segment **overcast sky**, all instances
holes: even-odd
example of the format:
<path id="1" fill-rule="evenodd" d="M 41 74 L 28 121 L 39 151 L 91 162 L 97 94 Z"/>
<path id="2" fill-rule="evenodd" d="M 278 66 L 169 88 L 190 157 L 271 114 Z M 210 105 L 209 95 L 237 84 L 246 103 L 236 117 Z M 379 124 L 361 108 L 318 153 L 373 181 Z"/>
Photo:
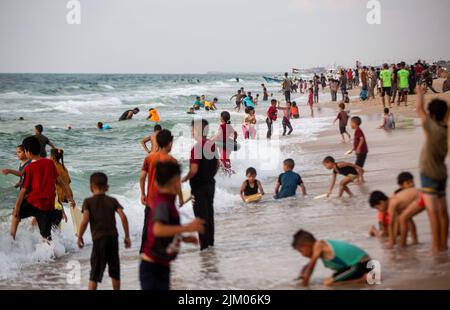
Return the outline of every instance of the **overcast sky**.
<path id="1" fill-rule="evenodd" d="M 0 0 L 0 72 L 131 73 L 201 73 L 209 71 L 243 72 L 284 71 L 292 67 L 300 68 L 321 65 L 327 66 L 334 63 L 348 65 L 353 64 L 357 58 L 366 64 L 402 60 L 410 61 L 419 57 L 432 60 L 450 59 L 449 18 L 450 0 L 381 0 L 382 25 L 370 25 L 366 23 L 367 0 L 81 0 L 81 25 L 68 25 L 66 20 L 68 0 Z"/>

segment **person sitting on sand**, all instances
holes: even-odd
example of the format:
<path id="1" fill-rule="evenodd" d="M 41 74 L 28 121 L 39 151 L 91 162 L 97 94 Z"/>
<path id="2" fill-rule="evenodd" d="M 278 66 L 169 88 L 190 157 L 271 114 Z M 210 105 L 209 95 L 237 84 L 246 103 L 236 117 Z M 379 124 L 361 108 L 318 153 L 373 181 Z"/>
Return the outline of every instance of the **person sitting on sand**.
<path id="1" fill-rule="evenodd" d="M 332 240 L 318 240 L 310 233 L 300 229 L 293 237 L 292 247 L 300 253 L 301 255 L 310 259 L 309 263 L 302 269 L 297 279 L 302 281 L 303 286 L 308 286 L 318 260 L 321 259 L 325 267 L 334 270 L 332 277 L 324 279 L 324 285 L 329 286 L 340 284 L 357 282 L 366 284 L 367 274 L 372 270 L 368 268 L 368 263 L 371 259 L 365 251 L 358 247 L 347 242 Z"/>
<path id="2" fill-rule="evenodd" d="M 409 188 L 401 191 L 390 198 L 387 197 L 383 192 L 377 191 L 372 192 L 369 199 L 369 203 L 371 207 L 377 209 L 379 212 L 378 218 L 380 225 L 381 236 L 386 236 L 389 238 L 388 243 L 388 248 L 392 248 L 396 243 L 398 228 L 400 229 L 400 246 L 404 248 L 407 244 L 408 225 L 411 230 L 412 243 L 417 244 L 418 242 L 415 223 L 412 218 L 425 210 L 425 206 L 424 195 L 418 190 L 414 188 Z"/>
<path id="3" fill-rule="evenodd" d="M 28 159 L 25 152 L 23 145 L 19 145 L 18 147 L 17 145 L 16 153 L 17 157 L 20 162 L 18 170 L 8 169 L 3 169 L 1 173 L 5 175 L 12 174 L 18 177 L 19 177 L 19 181 L 15 184 L 14 188 L 21 188 L 23 181 L 23 175 L 22 173 L 26 166 L 30 163 L 31 163 L 31 159 Z"/>
<path id="4" fill-rule="evenodd" d="M 144 138 L 141 142 L 142 147 L 144 148 L 147 153 L 152 153 L 157 151 L 158 149 L 158 145 L 156 139 L 156 138 L 158 134 L 162 129 L 161 125 L 158 124 L 154 126 L 154 128 L 153 133 L 149 136 Z M 151 143 L 151 149 L 149 150 L 146 144 L 150 141 Z"/>
<path id="5" fill-rule="evenodd" d="M 353 194 L 347 185 L 359 179 L 359 182 L 363 182 L 363 178 L 364 170 L 360 167 L 354 164 L 346 162 L 336 162 L 334 158 L 328 155 L 323 161 L 324 167 L 328 169 L 333 171 L 332 177 L 326 197 L 329 198 L 333 190 L 336 182 L 337 174 L 340 174 L 344 176 L 340 184 L 339 191 L 339 197 L 340 199 L 345 191 L 350 197 L 353 197 Z"/>
<path id="6" fill-rule="evenodd" d="M 256 194 L 264 195 L 264 191 L 262 185 L 260 181 L 256 179 L 257 173 L 256 169 L 252 167 L 251 167 L 246 170 L 246 175 L 247 179 L 242 183 L 240 191 L 240 195 L 243 201 L 245 202 L 248 197 L 251 196 L 258 195 Z"/>
<path id="7" fill-rule="evenodd" d="M 395 129 L 395 121 L 393 113 L 390 112 L 389 108 L 384 108 L 383 122 L 378 128 L 378 129 L 382 129 L 389 130 Z"/>
<path id="8" fill-rule="evenodd" d="M 120 116 L 119 121 L 130 120 L 132 119 L 134 115 L 138 114 L 140 110 L 137 107 L 132 110 L 128 110 L 126 111 Z"/>
<path id="9" fill-rule="evenodd" d="M 296 195 L 297 187 L 300 187 L 304 196 L 307 195 L 305 186 L 303 181 L 301 177 L 298 173 L 294 172 L 295 163 L 293 159 L 287 159 L 283 161 L 283 167 L 284 173 L 280 174 L 276 183 L 274 199 L 280 199 L 285 198 L 292 197 Z"/>

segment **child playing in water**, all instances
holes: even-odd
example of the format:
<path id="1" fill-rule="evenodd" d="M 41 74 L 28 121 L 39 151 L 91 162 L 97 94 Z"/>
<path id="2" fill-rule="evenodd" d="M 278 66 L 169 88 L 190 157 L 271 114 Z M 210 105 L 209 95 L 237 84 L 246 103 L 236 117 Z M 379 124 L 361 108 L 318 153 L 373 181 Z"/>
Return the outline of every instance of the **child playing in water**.
<path id="1" fill-rule="evenodd" d="M 266 122 L 268 128 L 267 133 L 267 139 L 271 139 L 271 138 L 273 131 L 273 121 L 274 123 L 277 119 L 277 101 L 276 99 L 272 99 L 271 101 L 271 105 L 267 111 L 267 115 Z"/>
<path id="2" fill-rule="evenodd" d="M 246 108 L 245 111 L 244 117 L 243 119 L 242 128 L 244 139 L 255 139 L 256 137 L 256 131 L 255 126 L 256 122 L 255 111 L 253 108 Z"/>
<path id="3" fill-rule="evenodd" d="M 285 107 L 282 107 L 278 106 L 277 109 L 283 111 L 283 117 L 282 121 L 283 131 L 283 136 L 287 136 L 286 135 L 287 128 L 289 128 L 289 132 L 287 134 L 288 136 L 292 133 L 293 129 L 291 123 L 290 124 L 291 114 L 291 104 L 288 100 Z"/>
<path id="4" fill-rule="evenodd" d="M 395 129 L 395 124 L 394 115 L 390 112 L 389 108 L 384 108 L 383 122 L 378 128 L 378 129 L 382 129 L 389 130 Z"/>
<path id="5" fill-rule="evenodd" d="M 144 138 L 141 142 L 142 147 L 148 152 L 146 153 L 153 153 L 157 151 L 158 149 L 158 145 L 156 139 L 156 138 L 158 134 L 162 129 L 161 125 L 158 124 L 154 126 L 154 128 L 153 133 L 149 136 Z M 146 144 L 150 141 L 151 143 L 151 149 L 149 150 Z"/>
<path id="6" fill-rule="evenodd" d="M 396 240 L 398 232 L 398 228 L 400 228 L 400 246 L 405 247 L 407 244 L 407 240 L 408 226 L 410 226 L 413 245 L 418 243 L 415 222 L 414 224 L 413 217 L 425 210 L 425 205 L 424 196 L 421 192 L 414 188 L 409 188 L 401 191 L 389 198 L 382 192 L 376 191 L 371 194 L 369 201 L 370 207 L 377 209 L 379 213 L 378 217 L 380 229 L 379 235 L 389 237 L 388 244 L 388 248 L 392 248 L 396 244 Z M 375 231 L 371 231 L 371 235 L 377 235 Z"/>
<path id="7" fill-rule="evenodd" d="M 231 152 L 235 150 L 236 143 L 237 137 L 237 133 L 234 129 L 231 124 L 231 114 L 227 111 L 223 111 L 220 116 L 220 125 L 217 135 L 210 140 L 216 141 L 221 151 L 220 154 L 220 161 L 223 169 L 225 173 L 230 174 L 230 175 L 235 173 L 231 168 L 231 164 L 230 157 Z"/>
<path id="8" fill-rule="evenodd" d="M 330 277 L 324 280 L 324 285 L 331 286 L 331 285 L 355 282 L 365 283 L 368 273 L 372 270 L 368 268 L 368 263 L 371 259 L 368 254 L 357 246 L 342 241 L 328 240 L 318 240 L 310 233 L 300 229 L 293 237 L 292 247 L 305 257 L 310 259 L 309 263 L 304 267 L 297 280 L 302 280 L 303 286 L 308 286 L 318 260 L 321 259 L 325 267 L 333 270 L 334 274 Z"/>
<path id="9" fill-rule="evenodd" d="M 194 236 L 182 236 L 183 233 L 190 232 L 196 232 L 203 233 L 204 229 L 204 221 L 198 218 L 187 224 L 181 225 L 179 213 L 175 205 L 175 201 L 177 194 L 181 188 L 180 176 L 181 172 L 181 168 L 177 163 L 169 162 L 159 162 L 156 166 L 156 181 L 158 188 L 158 194 L 153 198 L 151 215 L 147 225 L 147 237 L 143 247 L 139 272 L 140 283 L 143 290 L 170 290 L 170 264 L 176 258 L 179 251 L 181 242 L 197 244 L 199 240 Z"/>
<path id="10" fill-rule="evenodd" d="M 16 154 L 19 161 L 20 161 L 19 168 L 18 170 L 8 169 L 3 169 L 2 172 L 5 175 L 12 174 L 18 177 L 19 177 L 19 181 L 15 184 L 15 188 L 17 188 L 21 187 L 23 180 L 23 178 L 22 173 L 24 169 L 31 161 L 31 159 L 28 159 L 26 155 L 24 150 L 23 145 L 19 145 L 16 150 Z"/>
<path id="11" fill-rule="evenodd" d="M 63 203 L 68 203 L 68 196 L 74 197 L 70 186 L 71 180 L 67 169 L 64 164 L 64 151 L 61 149 L 51 149 L 50 155 L 50 159 L 52 160 L 55 165 L 58 174 L 66 186 L 67 190 L 69 191 L 69 195 L 65 193 L 64 188 L 57 184 L 56 186 L 57 196 L 56 195 L 57 202 L 55 206 L 55 217 L 52 225 L 58 226 L 62 219 L 67 222 L 67 218 L 63 207 Z"/>
<path id="12" fill-rule="evenodd" d="M 399 189 L 394 193 L 396 194 L 404 189 L 413 188 L 415 187 L 414 176 L 409 172 L 403 172 L 399 174 L 397 178 L 397 182 L 399 186 Z"/>
<path id="13" fill-rule="evenodd" d="M 240 190 L 240 194 L 243 201 L 246 202 L 246 200 L 249 196 L 253 196 L 258 194 L 263 195 L 264 195 L 264 191 L 262 185 L 260 181 L 256 179 L 257 173 L 256 169 L 252 167 L 251 167 L 246 170 L 246 175 L 247 179 L 243 182 Z"/>
<path id="14" fill-rule="evenodd" d="M 44 239 L 51 240 L 51 234 L 52 222 L 54 214 L 56 193 L 56 183 L 63 188 L 68 201 L 75 206 L 71 193 L 59 175 L 53 162 L 49 159 L 40 157 L 41 145 L 39 141 L 35 136 L 25 138 L 22 144 L 24 148 L 27 158 L 31 159 L 31 163 L 28 164 L 23 171 L 24 178 L 22 187 L 19 193 L 15 207 L 12 214 L 11 228 L 10 233 L 14 240 L 21 219 L 32 217 L 36 219 L 41 235 Z"/>
<path id="15" fill-rule="evenodd" d="M 448 106 L 447 102 L 439 99 L 433 99 L 428 106 L 428 114 L 425 109 L 425 101 L 424 97 L 427 87 L 425 83 L 416 87 L 416 91 L 418 98 L 416 108 L 419 117 L 426 137 L 425 142 L 420 159 L 420 165 L 421 181 L 427 209 L 430 219 L 431 230 L 433 238 L 432 247 L 432 252 L 445 251 L 448 249 L 448 242 L 449 220 L 447 208 L 446 192 L 447 184 L 447 168 L 445 161 L 448 151 L 448 128 L 446 121 L 448 110 Z"/>
<path id="16" fill-rule="evenodd" d="M 314 101 L 313 96 L 313 89 L 311 86 L 308 90 L 308 106 L 310 107 L 311 117 L 314 117 L 313 106 Z"/>
<path id="17" fill-rule="evenodd" d="M 300 117 L 299 113 L 299 109 L 296 102 L 294 101 L 293 100 L 291 110 L 292 118 L 297 119 L 301 118 Z"/>
<path id="18" fill-rule="evenodd" d="M 344 177 L 340 183 L 339 192 L 339 197 L 340 199 L 345 191 L 350 197 L 353 197 L 353 194 L 347 185 L 357 180 L 363 183 L 363 178 L 364 170 L 360 167 L 354 164 L 345 162 L 336 162 L 334 158 L 328 155 L 323 161 L 323 165 L 328 169 L 333 171 L 331 182 L 326 197 L 328 198 L 331 194 L 335 185 L 336 181 L 337 174 L 343 175 Z"/>
<path id="19" fill-rule="evenodd" d="M 292 171 L 295 167 L 295 163 L 293 159 L 286 159 L 283 163 L 283 167 L 284 173 L 280 174 L 276 183 L 274 199 L 280 199 L 294 196 L 296 195 L 297 187 L 301 188 L 303 195 L 307 195 L 305 186 L 300 175 Z"/>
<path id="20" fill-rule="evenodd" d="M 118 239 L 118 232 L 116 226 L 115 213 L 119 214 L 125 234 L 124 242 L 125 248 L 130 248 L 131 244 L 129 236 L 128 222 L 122 206 L 115 198 L 109 197 L 106 193 L 109 189 L 107 176 L 104 173 L 98 172 L 90 175 L 90 188 L 93 196 L 84 200 L 83 207 L 83 217 L 77 242 L 78 248 L 84 248 L 84 243 L 83 236 L 89 223 L 93 242 L 90 263 L 91 261 L 91 267 L 88 290 L 97 290 L 97 283 L 102 281 L 104 271 L 107 264 L 109 273 L 112 280 L 112 286 L 114 290 L 120 290 L 120 265 Z"/>
<path id="21" fill-rule="evenodd" d="M 111 129 L 111 126 L 107 124 L 101 123 L 103 122 L 98 122 L 97 124 L 97 128 L 100 130 L 107 130 Z"/>
<path id="22" fill-rule="evenodd" d="M 335 124 L 338 119 L 339 121 L 339 128 L 342 139 L 342 142 L 345 143 L 345 135 L 347 135 L 350 142 L 351 136 L 347 131 L 346 127 L 347 127 L 349 117 L 347 112 L 345 110 L 345 105 L 344 103 L 340 103 L 339 106 L 339 112 L 333 124 Z"/>
<path id="23" fill-rule="evenodd" d="M 356 160 L 355 164 L 360 167 L 363 168 L 367 157 L 368 151 L 367 140 L 366 142 L 365 136 L 363 132 L 360 127 L 362 123 L 362 121 L 360 117 L 353 117 L 351 120 L 351 127 L 355 130 L 354 137 L 354 143 L 352 151 L 349 153 L 355 152 L 356 154 Z"/>

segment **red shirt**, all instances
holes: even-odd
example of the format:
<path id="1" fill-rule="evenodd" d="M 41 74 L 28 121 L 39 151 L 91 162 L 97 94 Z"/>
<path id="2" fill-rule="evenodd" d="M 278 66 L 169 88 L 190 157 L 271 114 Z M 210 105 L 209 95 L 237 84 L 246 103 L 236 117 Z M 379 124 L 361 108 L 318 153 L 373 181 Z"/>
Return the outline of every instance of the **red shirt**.
<path id="1" fill-rule="evenodd" d="M 359 154 L 367 154 L 368 152 L 368 148 L 364 133 L 362 131 L 359 127 L 355 130 L 354 141 L 354 148 L 356 153 Z M 360 149 L 358 151 L 358 147 L 360 143 L 361 139 L 362 137 L 364 140 L 364 141 Z"/>
<path id="2" fill-rule="evenodd" d="M 277 108 L 272 106 L 270 106 L 267 112 L 268 118 L 273 121 L 276 121 L 277 119 Z"/>
<path id="3" fill-rule="evenodd" d="M 53 211 L 55 207 L 56 187 L 55 185 L 57 177 L 59 176 L 54 163 L 50 159 L 42 158 L 27 165 L 23 172 L 24 178 L 23 188 L 26 188 L 28 195 L 26 199 L 31 205 L 43 211 Z"/>

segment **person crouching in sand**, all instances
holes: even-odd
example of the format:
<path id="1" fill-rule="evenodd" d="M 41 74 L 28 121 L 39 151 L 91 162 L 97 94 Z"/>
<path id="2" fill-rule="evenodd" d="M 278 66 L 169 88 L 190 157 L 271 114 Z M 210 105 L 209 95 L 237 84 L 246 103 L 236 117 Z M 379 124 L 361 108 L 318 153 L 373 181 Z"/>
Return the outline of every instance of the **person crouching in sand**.
<path id="1" fill-rule="evenodd" d="M 332 192 L 336 182 L 337 173 L 344 176 L 340 184 L 339 191 L 339 197 L 340 199 L 345 191 L 350 197 L 353 197 L 353 194 L 347 185 L 357 180 L 360 182 L 364 182 L 363 178 L 364 170 L 360 167 L 354 164 L 345 162 L 336 162 L 334 158 L 328 155 L 323 161 L 324 167 L 328 169 L 333 171 L 331 182 L 326 197 L 329 198 Z"/>
<path id="2" fill-rule="evenodd" d="M 293 237 L 292 247 L 300 253 L 301 255 L 310 259 L 309 263 L 303 268 L 297 280 L 301 280 L 304 286 L 308 286 L 318 260 L 321 259 L 325 267 L 335 271 L 332 276 L 324 280 L 324 285 L 329 286 L 347 283 L 366 283 L 367 275 L 371 270 L 367 265 L 371 259 L 365 251 L 354 245 L 342 241 L 328 240 L 318 240 L 310 233 L 300 229 Z"/>

